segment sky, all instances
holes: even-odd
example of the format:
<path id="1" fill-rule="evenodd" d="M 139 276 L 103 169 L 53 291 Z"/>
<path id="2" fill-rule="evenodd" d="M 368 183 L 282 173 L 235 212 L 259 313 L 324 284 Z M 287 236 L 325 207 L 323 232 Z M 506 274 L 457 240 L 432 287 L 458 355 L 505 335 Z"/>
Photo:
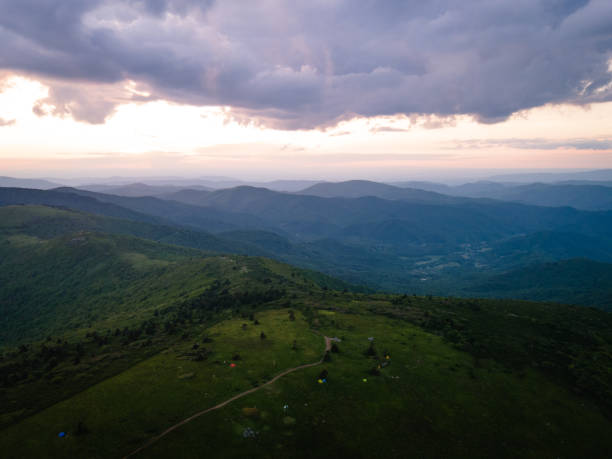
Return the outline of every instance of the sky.
<path id="1" fill-rule="evenodd" d="M 612 3 L 608 0 L 462 0 L 403 1 L 335 0 L 283 1 L 141 0 L 0 0 L 0 175 L 69 177 L 82 176 L 227 176 L 250 179 L 299 178 L 326 179 L 410 179 L 426 172 L 507 169 L 585 169 L 612 168 Z"/>

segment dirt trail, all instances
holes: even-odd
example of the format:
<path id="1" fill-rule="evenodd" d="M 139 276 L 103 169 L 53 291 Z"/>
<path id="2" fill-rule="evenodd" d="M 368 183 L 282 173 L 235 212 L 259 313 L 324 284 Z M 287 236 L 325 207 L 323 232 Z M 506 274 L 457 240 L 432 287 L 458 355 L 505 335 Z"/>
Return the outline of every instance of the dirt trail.
<path id="1" fill-rule="evenodd" d="M 318 361 L 313 363 L 301 365 L 284 371 L 265 383 L 257 387 L 248 390 L 234 396 L 212 407 L 208 408 L 189 417 L 170 427 L 157 436 L 153 437 L 140 447 L 124 457 L 126 459 L 142 451 L 173 431 L 193 420 L 207 413 L 221 408 L 236 400 L 252 393 L 264 387 L 272 384 L 283 376 L 299 370 L 323 364 L 324 356 Z M 331 339 L 324 335 L 325 343 L 325 352 L 331 351 Z"/>

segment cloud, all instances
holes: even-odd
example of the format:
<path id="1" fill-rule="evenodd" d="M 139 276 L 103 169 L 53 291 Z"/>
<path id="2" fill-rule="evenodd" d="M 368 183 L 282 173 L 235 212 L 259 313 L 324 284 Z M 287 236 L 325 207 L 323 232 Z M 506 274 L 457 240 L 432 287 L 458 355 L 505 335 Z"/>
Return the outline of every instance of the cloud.
<path id="1" fill-rule="evenodd" d="M 327 134 L 331 137 L 339 137 L 348 135 L 352 135 L 350 131 L 339 131 L 337 132 L 332 132 Z"/>
<path id="2" fill-rule="evenodd" d="M 143 88 L 139 88 L 131 82 L 119 82 L 114 84 L 104 83 L 98 84 L 86 82 L 68 82 L 54 79 L 45 81 L 50 88 L 48 96 L 37 101 L 33 107 L 33 112 L 39 116 L 51 115 L 64 117 L 71 116 L 76 120 L 96 124 L 101 124 L 111 115 L 119 104 L 131 101 L 143 101 L 155 99 L 142 94 L 149 94 Z"/>
<path id="3" fill-rule="evenodd" d="M 131 99 L 117 93 L 116 89 L 131 80 L 147 88 L 148 100 L 163 99 L 185 104 L 231 106 L 233 116 L 259 124 L 289 129 L 330 126 L 355 116 L 432 115 L 444 118 L 467 113 L 484 122 L 497 122 L 518 111 L 549 103 L 584 104 L 612 100 L 610 63 L 612 58 L 612 3 L 607 0 L 510 0 L 493 2 L 482 0 L 385 1 L 384 6 L 372 0 L 297 1 L 261 0 L 242 2 L 183 0 L 0 0 L 0 69 L 34 75 L 49 83 L 52 91 L 46 104 L 54 107 L 54 112 L 94 123 L 103 122 L 118 104 Z"/>
<path id="4" fill-rule="evenodd" d="M 0 118 L 0 127 L 12 126 L 13 125 L 17 122 L 16 121 L 15 119 L 10 120 L 6 120 L 2 118 Z"/>
<path id="5" fill-rule="evenodd" d="M 407 132 L 411 130 L 408 128 L 401 128 L 389 126 L 377 126 L 376 127 L 372 127 L 369 131 L 374 134 L 384 132 Z"/>
<path id="6" fill-rule="evenodd" d="M 583 138 L 579 138 L 560 140 L 552 140 L 535 138 L 529 139 L 524 139 L 515 138 L 511 139 L 478 139 L 464 140 L 453 142 L 450 149 L 484 149 L 496 147 L 508 147 L 517 149 L 538 150 L 555 150 L 562 149 L 585 150 L 596 150 L 607 151 L 612 150 L 612 138 L 599 139 Z"/>
<path id="7" fill-rule="evenodd" d="M 550 150 L 563 149 L 586 150 L 612 150 L 612 139 L 570 139 L 562 141 L 551 141 L 539 139 L 528 139 L 522 140 L 511 141 L 506 144 L 514 148 L 525 149 L 533 149 Z"/>

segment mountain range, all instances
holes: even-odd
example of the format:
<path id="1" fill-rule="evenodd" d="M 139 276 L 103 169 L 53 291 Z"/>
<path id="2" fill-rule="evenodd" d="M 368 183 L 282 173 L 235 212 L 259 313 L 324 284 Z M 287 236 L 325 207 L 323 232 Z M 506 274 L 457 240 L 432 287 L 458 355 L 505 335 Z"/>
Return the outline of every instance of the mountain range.
<path id="1" fill-rule="evenodd" d="M 0 202 L 4 204 L 30 204 L 49 205 L 148 224 L 147 228 L 125 230 L 126 224 L 122 224 L 122 233 L 211 251 L 264 256 L 305 268 L 321 271 L 350 283 L 370 288 L 404 292 L 447 294 L 468 294 L 479 296 L 512 296 L 507 287 L 485 291 L 481 287 L 488 282 L 490 277 L 537 265 L 578 258 L 604 263 L 612 262 L 612 212 L 579 210 L 569 207 L 544 207 L 483 198 L 457 197 L 369 182 L 353 181 L 337 184 L 319 184 L 299 193 L 277 192 L 263 188 L 243 187 L 212 191 L 188 189 L 162 194 L 155 197 L 130 197 L 63 187 L 47 191 L 7 188 L 0 188 Z M 566 301 L 607 307 L 599 295 L 591 300 L 569 295 Z"/>

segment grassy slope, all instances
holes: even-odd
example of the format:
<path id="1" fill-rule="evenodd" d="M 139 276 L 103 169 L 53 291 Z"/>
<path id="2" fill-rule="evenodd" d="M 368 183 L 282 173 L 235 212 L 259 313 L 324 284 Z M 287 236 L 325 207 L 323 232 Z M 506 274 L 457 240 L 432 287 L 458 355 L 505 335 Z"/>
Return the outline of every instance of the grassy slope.
<path id="1" fill-rule="evenodd" d="M 168 436 L 138 457 L 245 457 L 431 457 L 541 457 L 602 455 L 611 444 L 606 432 L 612 424 L 589 405 L 531 371 L 521 377 L 492 362 L 478 367 L 471 356 L 453 349 L 440 339 L 408 324 L 369 315 L 335 314 L 335 323 L 323 327 L 326 333 L 343 335 L 340 351 L 325 367 L 329 372 L 327 385 L 316 384 L 319 368 L 293 375 L 272 388 L 199 419 Z M 385 349 L 391 354 L 390 365 L 382 369 L 380 377 L 367 374 L 376 362 L 362 355 L 372 334 L 379 350 Z M 255 405 L 267 416 L 256 419 L 247 418 L 240 409 Z M 239 435 L 247 425 L 259 433 L 257 439 L 244 439 Z M 288 414 L 296 423 L 287 423 L 282 407 L 286 402 L 290 407 Z"/>
<path id="2" fill-rule="evenodd" d="M 321 356 L 324 348 L 323 340 L 309 331 L 306 322 L 300 317 L 291 322 L 286 310 L 258 313 L 259 326 L 240 318 L 225 321 L 205 332 L 203 328 L 192 329 L 188 340 L 179 343 L 123 373 L 105 381 L 2 432 L 0 442 L 5 451 L 13 451 L 16 457 L 34 457 L 46 450 L 45 457 L 116 457 L 139 445 L 144 439 L 204 407 L 218 403 L 235 394 L 267 380 L 283 369 L 318 360 Z M 195 343 L 201 343 L 204 333 L 215 341 L 206 345 L 213 353 L 205 362 L 196 362 L 185 357 Z M 77 421 L 83 421 L 92 434 L 71 437 L 68 442 L 55 442 L 59 430 L 74 431 Z M 45 432 L 35 438 L 29 438 L 24 445 L 23 436 L 32 431 Z M 238 353 L 241 358 L 234 369 L 229 367 L 229 361 Z M 291 350 L 293 339 L 298 342 L 298 350 Z M 261 330 L 268 336 L 265 340 L 260 339 Z M 242 329 L 242 323 L 248 323 L 246 331 Z"/>
<path id="3" fill-rule="evenodd" d="M 0 230 L 3 235 L 18 234 L 23 234 L 45 239 L 79 231 L 93 231 L 111 234 L 134 236 L 167 244 L 172 244 L 204 250 L 225 253 L 248 253 L 251 248 L 236 241 L 229 242 L 202 231 L 197 231 L 182 227 L 169 226 L 90 214 L 78 211 L 35 205 L 11 206 L 0 207 Z"/>
<path id="4" fill-rule="evenodd" d="M 203 252 L 131 237 L 87 232 L 69 233 L 81 219 L 98 218 L 46 208 L 22 208 L 10 218 L 3 219 L 0 228 L 0 313 L 0 425 L 13 422 L 126 369 L 180 339 L 181 329 L 193 323 L 211 323 L 219 320 L 217 309 L 248 308 L 275 300 L 281 292 L 288 297 L 304 291 L 317 291 L 320 287 L 342 289 L 345 284 L 318 273 L 304 271 L 266 259 L 237 256 L 209 256 Z M 203 296 L 206 303 L 189 303 Z M 10 345 L 22 345 L 20 350 L 11 350 Z M 207 297 L 207 293 L 215 284 L 217 289 Z M 108 224 L 108 219 L 101 219 L 98 224 Z"/>
<path id="5" fill-rule="evenodd" d="M 240 285 L 250 280 L 256 283 L 268 277 L 265 273 L 274 273 L 279 279 L 290 275 L 292 284 L 318 284 L 341 289 L 346 284 L 316 273 L 301 272 L 269 260 L 240 257 L 211 257 L 208 253 L 127 236 L 75 230 L 87 229 L 137 233 L 161 231 L 159 227 L 42 207 L 12 208 L 0 208 L 0 253 L 4 269 L 0 270 L 0 301 L 2 313 L 0 317 L 0 346 L 44 338 L 49 335 L 94 328 L 113 328 L 138 321 L 159 308 L 198 294 L 215 279 L 223 278 Z"/>
<path id="6" fill-rule="evenodd" d="M 168 435 L 137 457 L 305 457 L 322 456 L 345 457 L 562 457 L 601 456 L 612 444 L 607 433 L 612 426 L 593 403 L 551 382 L 539 370 L 515 371 L 493 360 L 479 360 L 454 348 L 442 339 L 406 321 L 388 318 L 368 312 L 376 300 L 329 297 L 314 302 L 343 307 L 346 312 L 322 310 L 308 313 L 310 323 L 328 335 L 341 337 L 340 351 L 325 365 L 295 373 L 218 411 L 209 413 Z M 107 380 L 0 433 L 0 447 L 12 457 L 114 457 L 126 454 L 160 431 L 186 417 L 265 380 L 282 369 L 317 360 L 323 348 L 323 339 L 310 332 L 308 323 L 298 313 L 296 321 L 290 321 L 286 309 L 257 313 L 258 325 L 250 323 L 242 330 L 243 319 L 229 319 L 206 332 L 193 328 L 189 339 L 113 378 Z M 205 333 L 215 339 L 208 345 L 215 353 L 203 363 L 183 359 L 185 354 Z M 368 373 L 380 360 L 364 355 L 370 335 L 374 337 L 378 357 L 388 364 L 377 377 Z M 86 425 L 90 433 L 74 435 L 79 420 Z M 235 369 L 226 365 L 236 352 L 242 356 Z M 328 370 L 327 384 L 316 384 L 321 370 Z M 242 438 L 247 426 L 257 432 L 256 438 Z M 57 439 L 57 431 L 69 431 L 67 439 Z M 255 416 L 242 409 L 256 407 L 258 412 Z M 299 351 L 291 350 L 292 340 L 297 339 Z M 260 330 L 266 330 L 267 340 L 259 339 Z M 388 352 L 391 359 L 381 358 Z"/>
<path id="7" fill-rule="evenodd" d="M 198 286 L 193 284 L 188 273 L 196 268 L 193 262 L 191 267 L 178 263 L 190 253 L 182 249 L 160 250 L 152 243 L 130 238 L 105 236 L 94 233 L 85 233 L 43 241 L 9 238 L 9 243 L 2 246 L 0 253 L 7 268 L 0 272 L 2 287 L 0 294 L 3 315 L 0 324 L 3 345 L 38 339 L 72 330 L 118 326 L 174 299 Z"/>

